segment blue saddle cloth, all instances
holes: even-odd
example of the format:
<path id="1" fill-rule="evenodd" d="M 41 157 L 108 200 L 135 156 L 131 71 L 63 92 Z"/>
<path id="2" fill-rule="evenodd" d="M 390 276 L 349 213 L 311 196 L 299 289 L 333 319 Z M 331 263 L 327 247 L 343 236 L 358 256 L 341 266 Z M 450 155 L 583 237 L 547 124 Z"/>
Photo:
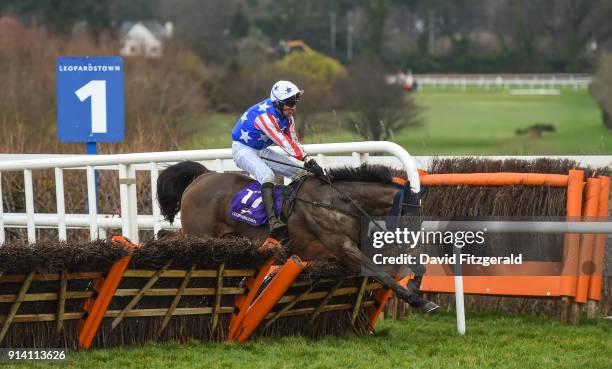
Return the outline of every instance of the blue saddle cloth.
<path id="1" fill-rule="evenodd" d="M 258 226 L 267 224 L 268 218 L 265 210 L 261 193 L 261 184 L 255 181 L 246 186 L 235 194 L 232 198 L 230 206 L 230 214 L 232 219 L 254 226 Z M 275 186 L 274 190 L 275 206 L 275 212 L 278 217 L 282 207 L 284 186 Z"/>

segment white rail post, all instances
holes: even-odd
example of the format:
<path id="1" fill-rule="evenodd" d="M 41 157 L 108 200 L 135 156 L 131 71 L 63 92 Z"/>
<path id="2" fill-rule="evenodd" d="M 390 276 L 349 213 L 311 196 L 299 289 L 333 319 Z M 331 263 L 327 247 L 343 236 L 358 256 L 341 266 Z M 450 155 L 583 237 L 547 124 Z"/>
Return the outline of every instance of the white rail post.
<path id="1" fill-rule="evenodd" d="M 96 189 L 95 172 L 93 166 L 86 166 L 87 186 L 88 209 L 90 224 L 90 240 L 94 240 L 98 239 L 97 204 L 97 196 Z"/>
<path id="2" fill-rule="evenodd" d="M 154 226 L 154 237 L 156 238 L 158 233 L 161 229 L 161 214 L 159 206 L 157 202 L 157 182 L 159 175 L 159 170 L 156 163 L 152 161 L 150 173 L 152 204 L 152 211 Z M 222 168 L 222 162 L 219 158 L 217 163 L 218 164 L 217 168 Z M 221 164 L 218 163 L 221 162 Z"/>
<path id="3" fill-rule="evenodd" d="M 224 173 L 225 171 L 223 164 L 223 160 L 221 159 L 215 159 L 216 169 L 217 172 L 220 173 Z"/>
<path id="4" fill-rule="evenodd" d="M 34 218 L 34 209 L 33 186 L 32 173 L 31 169 L 24 169 L 24 178 L 25 200 L 26 209 L 27 225 L 27 235 L 29 243 L 36 243 L 36 236 Z"/>
<path id="5" fill-rule="evenodd" d="M 132 229 L 132 240 L 135 244 L 139 242 L 139 237 L 138 230 L 139 232 L 138 219 L 137 198 L 136 173 L 135 166 L 131 165 L 129 167 L 128 173 L 132 181 L 129 185 L 129 195 L 128 195 L 130 203 L 130 214 Z"/>
<path id="6" fill-rule="evenodd" d="M 2 187 L 2 172 L 0 172 L 0 246 L 4 245 L 5 239 L 4 218 L 3 204 Z"/>
<path id="7" fill-rule="evenodd" d="M 120 164 L 119 175 L 121 208 L 122 226 L 122 234 L 134 243 L 138 243 L 137 203 L 136 194 L 136 182 L 135 171 L 132 165 L 128 164 Z"/>
<path id="8" fill-rule="evenodd" d="M 461 249 L 457 247 L 454 247 L 454 253 L 456 258 L 455 263 L 455 277 L 454 275 L 455 291 L 456 315 L 458 333 L 461 335 L 465 335 L 466 331 L 465 308 L 464 301 L 464 292 L 463 279 L 461 259 Z"/>
<path id="9" fill-rule="evenodd" d="M 65 208 L 64 187 L 63 176 L 63 169 L 55 167 L 55 171 L 56 193 L 56 210 L 58 217 L 58 235 L 59 241 L 65 242 L 67 239 L 66 223 Z"/>

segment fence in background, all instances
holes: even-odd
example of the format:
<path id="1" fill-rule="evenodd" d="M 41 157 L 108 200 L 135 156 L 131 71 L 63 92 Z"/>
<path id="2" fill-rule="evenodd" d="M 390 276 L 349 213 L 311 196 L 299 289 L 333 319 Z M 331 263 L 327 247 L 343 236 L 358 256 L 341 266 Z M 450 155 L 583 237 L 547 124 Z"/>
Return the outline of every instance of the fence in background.
<path id="1" fill-rule="evenodd" d="M 592 76 L 585 74 L 419 74 L 414 76 L 419 89 L 444 89 L 451 88 L 463 90 L 470 88 L 480 88 L 485 90 L 498 89 L 506 89 L 511 90 L 515 89 L 530 90 L 532 94 L 544 94 L 553 93 L 550 89 L 563 88 L 570 88 L 574 90 L 584 89 L 588 87 L 592 80 Z"/>

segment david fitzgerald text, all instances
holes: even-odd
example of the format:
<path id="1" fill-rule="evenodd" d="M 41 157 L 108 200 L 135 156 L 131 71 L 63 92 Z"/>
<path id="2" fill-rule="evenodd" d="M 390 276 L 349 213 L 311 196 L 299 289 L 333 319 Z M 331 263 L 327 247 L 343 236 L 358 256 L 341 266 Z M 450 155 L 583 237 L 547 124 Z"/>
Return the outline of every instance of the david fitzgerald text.
<path id="1" fill-rule="evenodd" d="M 395 256 L 385 256 L 382 254 L 375 254 L 372 258 L 375 264 L 382 265 L 435 265 L 454 265 L 458 264 L 467 265 L 480 265 L 486 267 L 492 265 L 518 265 L 522 264 L 522 254 L 512 254 L 504 256 L 478 256 L 466 253 L 440 256 L 433 256 L 425 254 L 414 255 L 402 254 Z"/>

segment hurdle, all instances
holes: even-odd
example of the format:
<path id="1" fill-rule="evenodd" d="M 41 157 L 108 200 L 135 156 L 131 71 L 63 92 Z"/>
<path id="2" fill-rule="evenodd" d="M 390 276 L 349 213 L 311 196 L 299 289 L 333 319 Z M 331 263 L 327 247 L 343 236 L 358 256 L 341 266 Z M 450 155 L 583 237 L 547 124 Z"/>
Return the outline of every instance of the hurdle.
<path id="1" fill-rule="evenodd" d="M 292 257 L 272 275 L 269 283 L 254 302 L 248 307 L 241 321 L 232 322 L 237 328 L 231 331 L 228 339 L 241 343 L 254 336 L 302 335 L 315 337 L 321 335 L 338 334 L 337 327 L 343 325 L 359 335 L 371 333 L 377 320 L 384 310 L 385 305 L 393 294 L 391 290 L 384 287 L 369 277 L 356 276 L 344 269 L 339 273 L 314 279 L 306 270 L 311 264 L 303 262 L 295 256 Z M 245 309 L 244 305 L 241 312 Z"/>
<path id="2" fill-rule="evenodd" d="M 113 262 L 106 268 L 83 272 L 62 271 L 48 274 L 30 271 L 26 274 L 7 274 L 0 276 L 0 343 L 6 347 L 65 347 L 75 350 L 142 344 L 148 341 L 188 340 L 245 342 L 253 337 L 300 334 L 315 337 L 352 331 L 361 334 L 368 334 L 392 293 L 371 279 L 354 275 L 339 265 L 332 264 L 334 273 L 317 271 L 316 266 L 293 255 L 284 263 L 275 265 L 271 250 L 253 258 L 253 252 L 258 252 L 258 245 L 244 244 L 245 239 L 198 239 L 192 236 L 170 240 L 155 240 L 143 245 L 136 245 L 121 236 L 114 236 L 111 241 L 95 241 L 99 247 L 114 247 Z M 237 246 L 235 250 L 220 256 L 209 256 L 222 245 Z M 12 250 L 22 253 L 34 245 Z M 62 253 L 63 244 L 57 244 L 55 252 Z M 162 257 L 164 250 L 177 258 Z"/>
<path id="3" fill-rule="evenodd" d="M 566 222 L 427 222 L 423 224 L 425 230 L 443 230 L 452 229 L 466 231 L 472 230 L 477 231 L 486 228 L 487 232 L 548 233 L 565 233 L 564 244 L 564 256 L 561 263 L 543 262 L 524 262 L 525 269 L 533 271 L 534 275 L 504 275 L 502 270 L 499 274 L 463 276 L 459 275 L 449 276 L 440 266 L 431 266 L 421 282 L 421 292 L 434 292 L 455 293 L 458 332 L 465 335 L 465 312 L 463 307 L 464 293 L 490 295 L 558 297 L 562 302 L 561 322 L 565 323 L 578 324 L 581 306 L 590 298 L 590 316 L 593 316 L 596 303 L 601 297 L 603 266 L 603 253 L 605 249 L 605 239 L 601 234 L 612 233 L 612 222 L 583 222 L 571 221 L 584 217 L 593 221 L 595 217 L 607 217 L 610 180 L 606 176 L 584 179 L 584 172 L 580 170 L 570 170 L 567 175 L 559 174 L 529 173 L 473 173 L 431 174 L 421 173 L 421 184 L 431 186 L 509 186 L 516 185 L 562 187 L 566 188 Z M 592 270 L 587 271 L 581 270 L 580 266 L 586 264 L 593 265 Z M 560 269 L 561 273 L 555 271 Z"/>

